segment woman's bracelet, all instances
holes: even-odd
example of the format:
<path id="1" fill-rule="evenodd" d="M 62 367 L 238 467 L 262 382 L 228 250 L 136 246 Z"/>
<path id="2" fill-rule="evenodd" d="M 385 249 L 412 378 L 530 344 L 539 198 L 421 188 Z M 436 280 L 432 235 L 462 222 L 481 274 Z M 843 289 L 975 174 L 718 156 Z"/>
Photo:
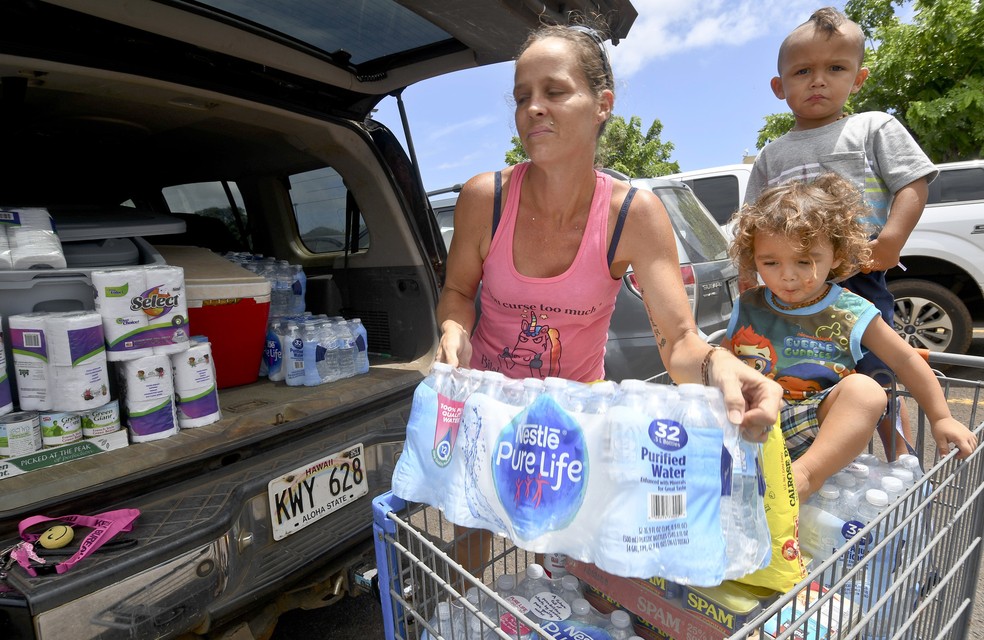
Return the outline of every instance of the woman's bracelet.
<path id="1" fill-rule="evenodd" d="M 728 352 L 729 350 L 720 346 L 713 346 L 705 355 L 702 361 L 700 370 L 702 385 L 709 386 L 709 370 L 711 358 L 715 352 L 720 351 Z"/>

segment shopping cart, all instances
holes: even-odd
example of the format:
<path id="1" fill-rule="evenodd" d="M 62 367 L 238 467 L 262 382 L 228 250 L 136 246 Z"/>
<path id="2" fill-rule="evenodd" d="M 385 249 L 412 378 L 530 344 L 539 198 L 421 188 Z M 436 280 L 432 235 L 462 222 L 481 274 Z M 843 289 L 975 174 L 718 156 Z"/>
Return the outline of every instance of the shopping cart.
<path id="1" fill-rule="evenodd" d="M 860 530 L 840 551 L 827 559 L 790 592 L 779 597 L 729 637 L 734 638 L 761 638 L 817 640 L 832 638 L 878 640 L 967 638 L 981 558 L 981 540 L 984 529 L 984 454 L 980 447 L 966 460 L 957 460 L 953 452 L 940 459 L 928 434 L 927 418 L 904 389 L 894 391 L 915 409 L 915 449 L 926 474 L 895 503 Z M 470 572 L 462 564 L 476 535 L 460 535 L 438 510 L 421 504 L 409 504 L 388 493 L 374 500 L 374 528 L 380 592 L 387 640 L 431 638 L 478 640 L 462 630 L 441 635 L 432 622 L 439 603 L 447 601 L 457 616 L 471 619 L 478 638 L 547 639 L 554 637 L 511 602 L 499 597 L 492 587 L 501 574 L 522 574 L 535 557 L 500 536 L 492 536 L 491 560 Z M 955 416 L 962 415 L 984 441 L 984 382 L 946 377 L 936 372 Z M 930 353 L 930 366 L 966 366 L 984 371 L 984 358 Z M 860 592 L 871 588 L 862 608 Z"/>

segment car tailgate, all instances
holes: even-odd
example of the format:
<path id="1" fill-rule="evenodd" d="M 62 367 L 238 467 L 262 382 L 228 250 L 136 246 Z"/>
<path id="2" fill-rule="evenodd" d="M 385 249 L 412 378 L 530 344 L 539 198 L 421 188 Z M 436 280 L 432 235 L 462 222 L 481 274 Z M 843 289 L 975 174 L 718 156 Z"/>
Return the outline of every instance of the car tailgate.
<path id="1" fill-rule="evenodd" d="M 265 381 L 222 391 L 220 398 L 224 416 L 220 423 L 181 432 L 179 436 L 124 448 L 4 480 L 2 523 L 6 545 L 15 541 L 17 521 L 31 515 L 59 515 L 67 512 L 94 514 L 117 508 L 138 508 L 141 513 L 132 532 L 119 536 L 137 541 L 131 546 L 97 551 L 63 574 L 31 577 L 15 566 L 8 581 L 24 595 L 45 636 L 73 623 L 92 626 L 87 632 L 68 626 L 69 637 L 95 637 L 100 630 L 123 629 L 140 637 L 165 633 L 174 625 L 202 624 L 236 605 L 222 597 L 229 584 L 237 603 L 285 585 L 272 579 L 317 572 L 341 550 L 367 540 L 371 521 L 371 497 L 388 490 L 395 460 L 402 448 L 413 391 L 423 376 L 417 369 L 374 367 L 369 375 L 346 379 L 326 386 L 285 388 Z M 279 541 L 273 539 L 268 493 L 269 481 L 332 453 L 342 451 L 362 444 L 369 494 Z"/>

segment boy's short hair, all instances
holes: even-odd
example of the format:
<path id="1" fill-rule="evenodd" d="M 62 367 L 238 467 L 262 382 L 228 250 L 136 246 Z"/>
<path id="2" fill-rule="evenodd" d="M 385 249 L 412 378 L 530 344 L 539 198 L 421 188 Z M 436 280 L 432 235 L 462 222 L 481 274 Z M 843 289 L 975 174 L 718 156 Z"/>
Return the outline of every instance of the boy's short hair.
<path id="1" fill-rule="evenodd" d="M 818 36 L 823 35 L 827 40 L 838 35 L 856 40 L 858 48 L 858 57 L 859 67 L 863 65 L 865 51 L 864 42 L 864 35 L 859 25 L 838 10 L 832 7 L 824 7 L 814 12 L 807 21 L 796 27 L 783 41 L 780 47 L 778 56 L 779 71 L 781 75 L 781 62 L 789 41 L 798 33 L 812 26 L 814 35 Z"/>
<path id="2" fill-rule="evenodd" d="M 834 247 L 834 256 L 842 261 L 827 277 L 844 278 L 870 265 L 869 231 L 861 221 L 868 208 L 860 191 L 849 181 L 834 173 L 825 173 L 812 182 L 790 181 L 763 191 L 754 203 L 746 204 L 732 217 L 735 236 L 729 248 L 730 255 L 742 277 L 751 280 L 755 279 L 754 242 L 756 233 L 763 232 L 787 238 L 802 251 L 808 251 L 818 239 L 826 238 Z"/>

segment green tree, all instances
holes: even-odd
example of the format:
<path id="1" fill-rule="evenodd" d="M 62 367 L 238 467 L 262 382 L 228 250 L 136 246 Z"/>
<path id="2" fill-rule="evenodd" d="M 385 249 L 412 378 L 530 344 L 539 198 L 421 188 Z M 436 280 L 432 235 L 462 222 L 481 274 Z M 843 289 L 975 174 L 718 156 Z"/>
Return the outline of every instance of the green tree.
<path id="1" fill-rule="evenodd" d="M 902 6 L 903 0 L 849 0 L 844 9 L 875 42 L 866 52 L 866 64 L 872 73 L 853 101 L 857 110 L 879 110 L 891 113 L 910 129 L 928 155 L 937 162 L 971 159 L 984 155 L 984 10 L 978 0 L 915 0 L 912 4 L 915 12 L 911 23 L 903 23 L 895 13 L 894 5 Z"/>
<path id="2" fill-rule="evenodd" d="M 984 10 L 978 0 L 912 0 L 913 16 L 911 23 L 903 23 L 896 14 L 895 7 L 910 4 L 905 0 L 848 0 L 844 12 L 861 26 L 870 44 L 866 51 L 865 64 L 870 70 L 870 75 L 860 92 L 850 98 L 848 112 L 883 111 L 893 115 L 908 128 L 933 161 L 942 162 L 984 157 Z M 791 128 L 793 123 L 791 113 L 768 115 L 756 141 L 759 149 Z"/>
<path id="3" fill-rule="evenodd" d="M 781 136 L 793 128 L 795 121 L 792 112 L 770 114 L 764 117 L 765 123 L 763 127 L 758 131 L 758 135 L 756 143 L 756 148 L 761 149 L 769 142 Z"/>
<path id="4" fill-rule="evenodd" d="M 632 177 L 655 177 L 680 172 L 678 163 L 670 160 L 670 156 L 675 147 L 672 142 L 662 142 L 660 138 L 663 126 L 659 119 L 654 120 L 647 133 L 643 135 L 641 129 L 642 120 L 637 116 L 631 116 L 628 122 L 622 117 L 616 115 L 611 117 L 599 142 L 596 160 L 597 165 L 616 170 Z M 511 141 L 514 147 L 505 153 L 505 162 L 511 166 L 529 159 L 518 136 L 513 136 Z"/>

